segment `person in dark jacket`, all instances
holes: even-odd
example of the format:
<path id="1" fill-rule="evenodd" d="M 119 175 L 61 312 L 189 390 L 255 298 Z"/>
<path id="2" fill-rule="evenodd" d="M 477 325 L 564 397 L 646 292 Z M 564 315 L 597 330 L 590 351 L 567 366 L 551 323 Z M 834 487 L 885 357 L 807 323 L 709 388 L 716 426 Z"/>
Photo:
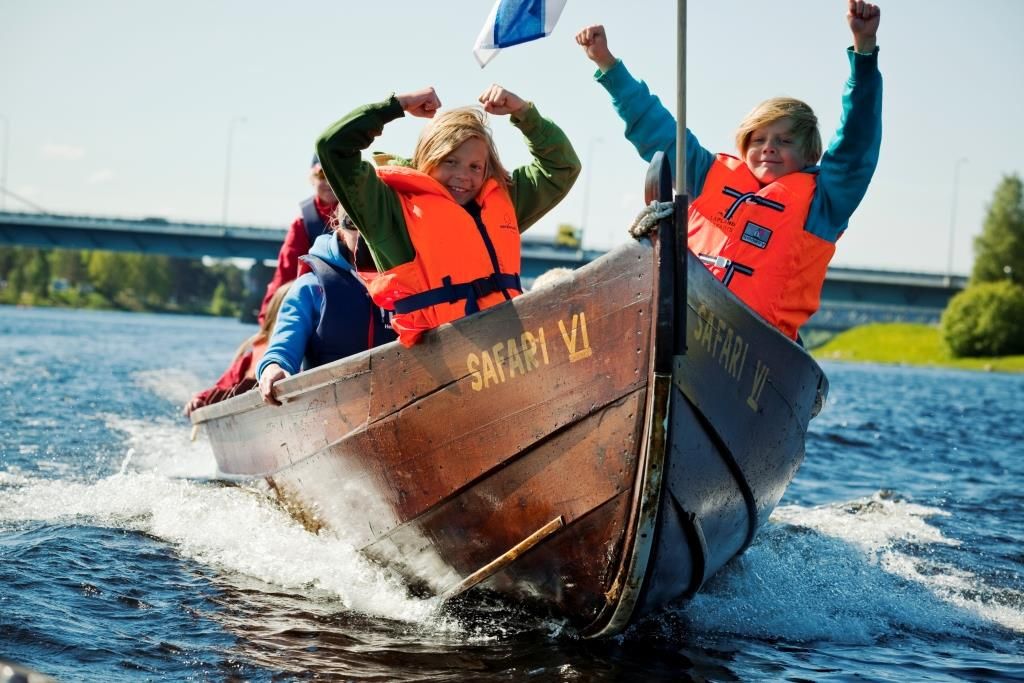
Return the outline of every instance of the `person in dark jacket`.
<path id="1" fill-rule="evenodd" d="M 377 273 L 355 226 L 343 211 L 337 213 L 337 227 L 333 234 L 318 236 L 308 255 L 301 257 L 312 271 L 303 275 L 295 282 L 284 300 L 267 349 L 256 371 L 262 396 L 267 403 L 280 404 L 274 394 L 276 382 L 303 369 L 319 366 L 394 340 L 396 334 L 391 330 L 386 314 L 372 302 L 364 281 Z"/>

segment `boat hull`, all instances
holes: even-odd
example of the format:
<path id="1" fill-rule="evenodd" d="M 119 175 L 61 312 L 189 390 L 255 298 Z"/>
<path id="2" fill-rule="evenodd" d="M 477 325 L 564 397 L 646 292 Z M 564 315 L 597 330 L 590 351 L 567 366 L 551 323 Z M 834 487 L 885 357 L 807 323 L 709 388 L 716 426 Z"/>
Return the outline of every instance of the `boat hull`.
<path id="1" fill-rule="evenodd" d="M 413 586 L 450 598 L 479 586 L 546 607 L 588 636 L 612 635 L 673 601 L 694 594 L 714 572 L 747 547 L 784 492 L 803 458 L 806 427 L 828 391 L 825 376 L 804 350 L 774 330 L 719 284 L 691 253 L 680 259 L 669 219 L 654 237 L 626 244 L 553 285 L 432 331 L 410 350 L 394 343 L 290 377 L 277 385 L 282 406 L 264 406 L 256 391 L 194 412 L 193 421 L 206 427 L 222 477 L 240 481 L 265 478 L 285 506 L 311 530 L 336 534 L 373 559 L 405 576 Z"/>
<path id="2" fill-rule="evenodd" d="M 206 428 L 223 477 L 241 480 L 265 477 L 285 505 L 311 529 L 333 532 L 430 591 L 445 593 L 549 523 L 560 519 L 558 529 L 507 567 L 482 578 L 481 584 L 504 594 L 536 599 L 585 627 L 606 607 L 605 594 L 628 546 L 629 522 L 645 422 L 653 293 L 650 242 L 636 242 L 587 266 L 587 272 L 429 333 L 411 349 L 392 344 L 297 375 L 279 384 L 280 407 L 263 406 L 255 392 L 197 411 L 195 421 Z"/>
<path id="3" fill-rule="evenodd" d="M 827 391 L 827 378 L 802 348 L 756 320 L 754 313 L 724 289 L 691 253 L 688 259 L 689 283 L 686 324 L 686 353 L 674 357 L 669 405 L 670 440 L 665 457 L 665 470 L 649 567 L 633 619 L 657 610 L 672 600 L 693 595 L 723 565 L 750 545 L 758 529 L 766 522 L 803 460 L 807 425 L 819 409 Z"/>

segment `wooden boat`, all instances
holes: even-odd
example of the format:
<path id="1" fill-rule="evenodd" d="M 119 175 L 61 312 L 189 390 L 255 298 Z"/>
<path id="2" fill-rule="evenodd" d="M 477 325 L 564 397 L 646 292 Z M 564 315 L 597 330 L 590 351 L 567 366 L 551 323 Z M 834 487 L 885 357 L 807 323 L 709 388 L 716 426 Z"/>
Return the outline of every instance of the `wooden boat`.
<path id="1" fill-rule="evenodd" d="M 678 257 L 671 217 L 653 237 L 627 243 L 556 284 L 430 332 L 410 350 L 394 343 L 298 374 L 278 385 L 282 407 L 264 405 L 256 391 L 195 411 L 192 421 L 206 429 L 222 476 L 236 480 L 264 478 L 283 503 L 310 528 L 337 534 L 422 588 L 449 597 L 478 586 L 539 604 L 564 617 L 585 636 L 610 636 L 674 600 L 693 595 L 712 574 L 748 546 L 780 498 L 803 458 L 805 431 L 828 391 L 825 375 L 805 351 L 765 323 L 723 287 L 691 253 Z M 648 196 L 672 196 L 667 171 L 659 158 L 648 175 Z"/>

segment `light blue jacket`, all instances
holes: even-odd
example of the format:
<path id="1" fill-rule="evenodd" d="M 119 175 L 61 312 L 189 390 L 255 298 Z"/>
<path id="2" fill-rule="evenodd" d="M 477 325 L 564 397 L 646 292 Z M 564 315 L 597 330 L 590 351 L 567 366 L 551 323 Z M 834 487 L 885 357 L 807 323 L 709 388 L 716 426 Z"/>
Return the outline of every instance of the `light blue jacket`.
<path id="1" fill-rule="evenodd" d="M 258 378 L 269 363 L 276 363 L 289 373 L 294 374 L 300 371 L 308 343 L 318 325 L 324 301 L 324 292 L 316 275 L 307 272 L 300 276 L 294 283 L 282 302 L 268 346 L 256 373 Z M 318 236 L 309 252 L 340 268 L 350 272 L 355 270 L 342 254 L 336 234 Z"/>
<path id="2" fill-rule="evenodd" d="M 835 243 L 846 229 L 850 217 L 863 198 L 878 162 L 881 140 L 882 79 L 878 67 L 878 48 L 871 54 L 856 53 L 852 48 L 847 50 L 851 72 L 842 98 L 843 110 L 839 127 L 818 165 L 803 170 L 819 175 L 804 229 L 821 238 Z M 650 161 L 655 152 L 664 150 L 675 173 L 676 141 L 676 120 L 643 81 L 636 80 L 620 60 L 605 73 L 597 72 L 594 77 L 611 95 L 615 109 L 626 125 L 625 135 L 645 160 Z M 715 155 L 702 147 L 695 136 L 687 129 L 686 156 L 687 193 L 693 198 L 700 194 Z"/>

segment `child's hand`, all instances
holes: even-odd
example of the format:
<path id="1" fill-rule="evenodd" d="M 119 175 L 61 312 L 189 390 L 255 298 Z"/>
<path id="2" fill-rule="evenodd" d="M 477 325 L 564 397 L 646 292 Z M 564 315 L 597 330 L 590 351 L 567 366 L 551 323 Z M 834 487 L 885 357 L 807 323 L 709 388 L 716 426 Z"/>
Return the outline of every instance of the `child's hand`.
<path id="1" fill-rule="evenodd" d="M 280 401 L 274 396 L 274 387 L 277 382 L 289 376 L 289 373 L 275 363 L 269 363 L 263 370 L 259 379 L 259 389 L 265 403 L 273 405 L 281 405 Z"/>
<path id="2" fill-rule="evenodd" d="M 576 42 L 584 48 L 587 56 L 604 72 L 611 68 L 616 62 L 616 58 L 609 52 L 607 41 L 607 35 L 603 25 L 592 25 L 584 28 L 576 35 Z"/>
<path id="3" fill-rule="evenodd" d="M 428 87 L 414 92 L 396 96 L 396 98 L 404 111 L 414 116 L 428 118 L 432 118 L 437 110 L 441 107 L 441 103 L 433 87 Z"/>
<path id="4" fill-rule="evenodd" d="M 188 403 L 184 406 L 183 411 L 184 416 L 189 417 L 193 411 L 197 410 L 205 405 L 200 399 L 198 395 L 191 397 Z"/>
<path id="5" fill-rule="evenodd" d="M 876 44 L 876 36 L 880 21 L 880 8 L 876 5 L 860 0 L 849 0 L 847 18 L 853 37 L 854 48 L 856 52 L 863 54 L 869 54 L 874 51 Z"/>
<path id="6" fill-rule="evenodd" d="M 492 84 L 478 99 L 486 112 L 496 115 L 515 114 L 521 111 L 527 107 L 528 103 L 515 94 L 496 84 Z"/>

